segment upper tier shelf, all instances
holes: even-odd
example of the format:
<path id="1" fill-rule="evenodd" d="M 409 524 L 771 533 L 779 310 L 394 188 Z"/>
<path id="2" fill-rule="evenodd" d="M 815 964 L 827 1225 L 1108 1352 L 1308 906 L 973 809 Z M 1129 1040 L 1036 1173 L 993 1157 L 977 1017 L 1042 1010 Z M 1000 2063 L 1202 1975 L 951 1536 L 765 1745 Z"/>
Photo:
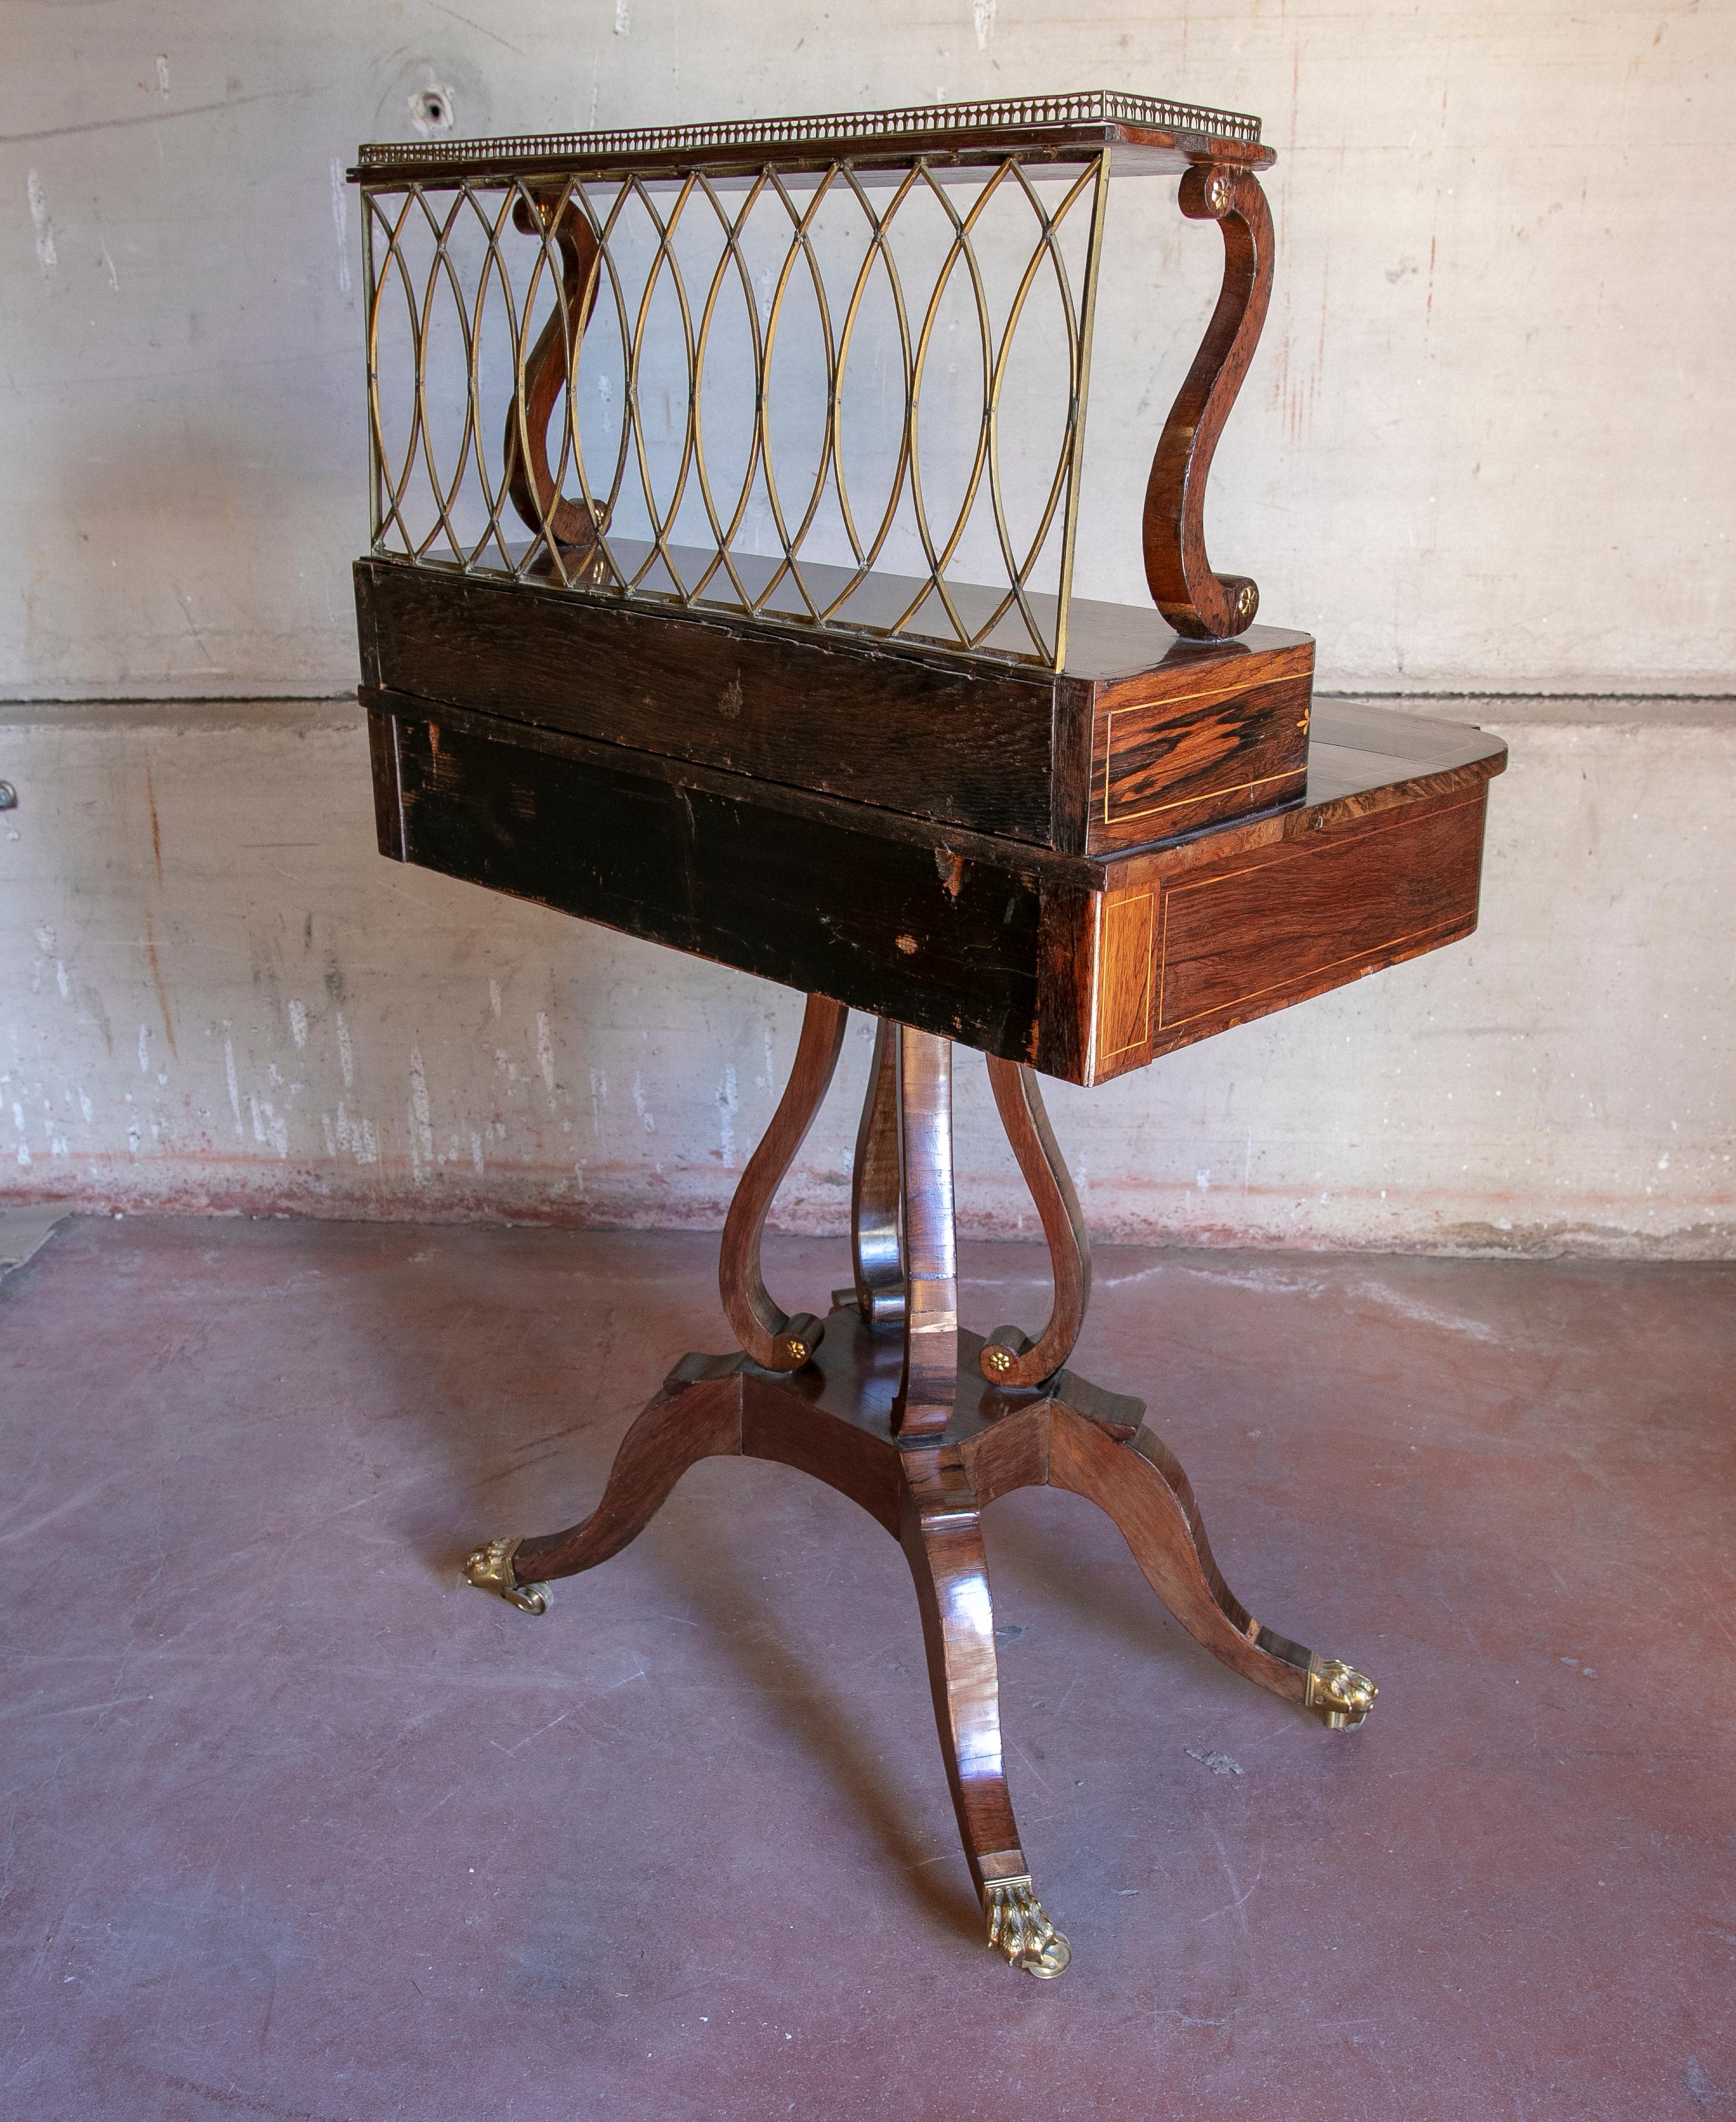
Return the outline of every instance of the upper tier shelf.
<path id="1" fill-rule="evenodd" d="M 1275 159 L 1261 141 L 1259 118 L 1157 98 L 1097 91 L 1069 95 L 915 107 L 886 111 L 723 121 L 687 126 L 362 146 L 352 178 L 358 181 L 498 174 L 623 174 L 679 175 L 695 170 L 720 175 L 763 169 L 823 168 L 844 157 L 863 169 L 905 166 L 916 157 L 970 166 L 1031 148 L 1054 159 L 1081 159 L 1109 150 L 1113 174 L 1176 172 L 1202 161 L 1263 169 Z"/>
<path id="2" fill-rule="evenodd" d="M 1254 582 L 1212 568 L 1203 525 L 1210 458 L 1255 349 L 1270 297 L 1272 224 L 1256 172 L 1273 160 L 1252 116 L 1103 91 L 1020 100 L 634 131 L 363 147 L 353 177 L 363 196 L 375 557 L 616 595 L 625 603 L 693 608 L 741 550 L 770 553 L 782 580 L 827 565 L 854 579 L 912 575 L 916 594 L 877 622 L 854 594 L 810 616 L 833 634 L 937 638 L 961 652 L 1066 668 L 1097 296 L 1106 271 L 1149 292 L 1150 186 L 1116 214 L 1137 245 L 1107 241 L 1113 171 L 1181 171 L 1180 213 L 1219 230 L 1224 285 L 1196 358 L 1154 446 L 1139 533 L 1152 600 L 1177 634 L 1208 642 L 1244 634 L 1258 610 Z M 690 582 L 625 563 L 634 544 L 701 550 Z M 1119 409 L 1116 449 L 1135 443 L 1135 424 Z"/>

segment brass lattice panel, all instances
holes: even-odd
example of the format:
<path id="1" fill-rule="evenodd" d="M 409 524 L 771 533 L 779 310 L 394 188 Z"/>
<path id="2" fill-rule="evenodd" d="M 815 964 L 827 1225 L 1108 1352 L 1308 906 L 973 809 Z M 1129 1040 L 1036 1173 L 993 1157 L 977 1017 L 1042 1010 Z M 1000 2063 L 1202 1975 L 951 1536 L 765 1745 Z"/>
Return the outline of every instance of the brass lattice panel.
<path id="1" fill-rule="evenodd" d="M 1033 596 L 1065 599 L 1088 372 L 1095 235 L 1102 215 L 1104 157 L 1059 169 L 1013 154 L 962 185 L 942 183 L 919 157 L 891 193 L 870 193 L 847 162 L 804 176 L 765 170 L 742 195 L 725 194 L 702 172 L 676 179 L 459 180 L 367 189 L 370 361 L 378 554 L 522 577 L 527 571 L 603 591 L 750 612 L 774 609 L 815 623 L 1059 661 L 1065 635 Z M 1024 374 L 1016 435 L 1004 431 L 1008 385 L 1039 308 L 1046 310 L 1046 388 Z M 888 617 L 872 578 L 877 570 L 919 577 L 915 596 Z M 987 611 L 967 617 L 951 585 L 960 574 L 998 591 Z M 845 567 L 845 586 L 821 588 L 804 562 Z M 742 562 L 770 553 L 770 573 Z"/>
<path id="2" fill-rule="evenodd" d="M 562 584 L 584 593 L 725 610 L 1064 666 L 1096 298 L 1111 166 L 1181 170 L 1182 213 L 1224 226 L 1227 292 L 1154 460 L 1144 529 L 1148 580 L 1172 625 L 1212 638 L 1246 628 L 1255 607 L 1253 584 L 1210 573 L 1199 526 L 1210 452 L 1256 334 L 1270 277 L 1269 223 L 1254 171 L 1271 159 L 1253 118 L 1146 98 L 1100 93 L 905 110 L 362 150 L 375 554 L 385 559 Z"/>

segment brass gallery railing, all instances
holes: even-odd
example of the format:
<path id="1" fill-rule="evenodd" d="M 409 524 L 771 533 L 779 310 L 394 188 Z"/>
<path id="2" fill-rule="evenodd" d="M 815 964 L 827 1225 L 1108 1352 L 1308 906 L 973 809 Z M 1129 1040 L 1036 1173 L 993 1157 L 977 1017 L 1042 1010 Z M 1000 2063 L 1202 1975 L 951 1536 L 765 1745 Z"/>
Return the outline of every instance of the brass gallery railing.
<path id="1" fill-rule="evenodd" d="M 1101 94 L 689 129 L 364 147 L 353 176 L 364 196 L 374 553 L 400 562 L 1064 665 L 1096 302 L 1111 172 L 1182 171 L 1182 211 L 1224 226 L 1227 272 L 1217 311 L 1156 451 L 1144 518 L 1146 573 L 1159 608 L 1185 633 L 1222 638 L 1252 619 L 1255 586 L 1209 569 L 1201 527 L 1205 479 L 1216 438 L 1258 336 L 1270 283 L 1270 222 L 1253 170 L 1271 160 L 1251 118 Z"/>

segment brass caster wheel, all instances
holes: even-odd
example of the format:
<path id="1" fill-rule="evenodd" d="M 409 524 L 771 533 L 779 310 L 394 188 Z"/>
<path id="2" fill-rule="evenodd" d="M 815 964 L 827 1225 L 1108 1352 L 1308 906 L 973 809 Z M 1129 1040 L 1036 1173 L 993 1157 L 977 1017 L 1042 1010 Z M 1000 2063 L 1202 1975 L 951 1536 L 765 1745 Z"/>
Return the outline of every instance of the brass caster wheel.
<path id="1" fill-rule="evenodd" d="M 550 1595 L 550 1586 L 543 1582 L 520 1583 L 514 1576 L 513 1559 L 524 1535 L 494 1540 L 472 1553 L 464 1564 L 464 1574 L 470 1583 L 483 1590 L 494 1592 L 526 1613 L 540 1615 L 546 1612 Z"/>

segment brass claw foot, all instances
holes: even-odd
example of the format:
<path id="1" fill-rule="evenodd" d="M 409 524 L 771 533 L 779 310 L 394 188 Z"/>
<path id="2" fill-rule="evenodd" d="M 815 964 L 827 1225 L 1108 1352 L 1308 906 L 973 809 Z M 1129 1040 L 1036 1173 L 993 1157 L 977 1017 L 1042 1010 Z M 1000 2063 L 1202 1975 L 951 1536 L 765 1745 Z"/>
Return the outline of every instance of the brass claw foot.
<path id="1" fill-rule="evenodd" d="M 1070 1950 L 1066 1938 L 1056 1931 L 1039 1903 L 1029 1874 L 985 1882 L 982 1891 L 989 1945 L 1004 1953 L 1010 1964 L 1045 1980 L 1060 1975 L 1070 1962 Z"/>
<path id="2" fill-rule="evenodd" d="M 523 1535 L 494 1540 L 470 1554 L 464 1565 L 464 1575 L 473 1586 L 497 1594 L 522 1610 L 537 1616 L 546 1613 L 550 1590 L 546 1583 L 519 1583 L 513 1573 L 513 1559 Z"/>
<path id="3" fill-rule="evenodd" d="M 1354 1728 L 1364 1722 L 1372 1709 L 1378 1691 L 1369 1677 L 1341 1661 L 1320 1659 L 1317 1655 L 1310 1662 L 1304 1706 L 1317 1716 L 1330 1730 Z"/>

